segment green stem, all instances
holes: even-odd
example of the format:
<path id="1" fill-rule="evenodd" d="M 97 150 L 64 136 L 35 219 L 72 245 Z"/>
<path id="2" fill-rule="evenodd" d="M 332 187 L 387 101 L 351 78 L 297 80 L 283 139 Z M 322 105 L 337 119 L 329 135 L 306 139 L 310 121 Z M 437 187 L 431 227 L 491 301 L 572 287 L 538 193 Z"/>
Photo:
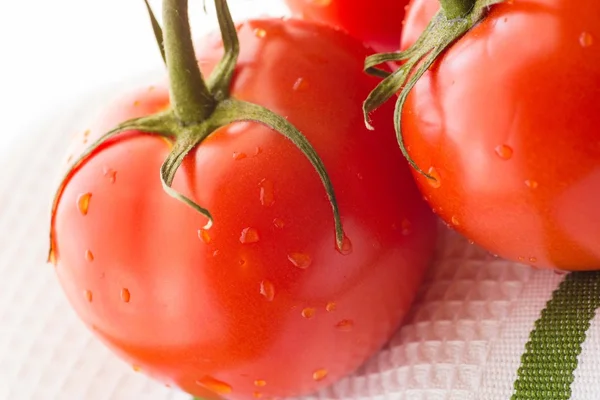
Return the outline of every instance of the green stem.
<path id="1" fill-rule="evenodd" d="M 188 16 L 188 0 L 163 0 L 164 42 L 166 60 L 170 83 L 170 98 L 173 110 L 182 125 L 190 125 L 200 123 L 210 116 L 216 106 L 216 102 L 206 85 L 198 66 L 194 50 Z"/>
<path id="2" fill-rule="evenodd" d="M 475 0 L 439 0 L 446 16 L 447 20 L 452 20 L 460 18 L 464 18 L 473 8 L 476 2 Z"/>

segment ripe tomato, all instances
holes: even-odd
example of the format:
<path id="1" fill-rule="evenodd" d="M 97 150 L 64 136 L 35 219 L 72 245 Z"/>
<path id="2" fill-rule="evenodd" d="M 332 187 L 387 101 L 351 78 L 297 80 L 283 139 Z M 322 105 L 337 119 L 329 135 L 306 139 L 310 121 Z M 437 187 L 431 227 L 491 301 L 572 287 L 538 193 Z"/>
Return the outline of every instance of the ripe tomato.
<path id="1" fill-rule="evenodd" d="M 572 270 L 600 269 L 600 144 L 595 138 L 600 121 L 600 3 L 594 0 L 582 0 L 575 6 L 567 0 L 515 1 L 493 6 L 487 18 L 455 43 L 419 81 L 409 96 L 403 112 L 403 135 L 410 154 L 420 168 L 439 178 L 437 182 L 417 175 L 419 186 L 437 213 L 467 237 L 499 255 L 528 264 Z M 406 48 L 415 41 L 439 6 L 438 0 L 416 0 L 408 12 L 402 46 Z"/>
<path id="2" fill-rule="evenodd" d="M 358 38 L 377 51 L 385 52 L 398 50 L 398 45 L 402 29 L 402 22 L 408 0 L 382 0 L 372 3 L 367 1 L 349 0 L 285 0 L 294 16 L 301 17 L 307 20 L 328 24 L 345 30 L 352 35 Z"/>
<path id="3" fill-rule="evenodd" d="M 368 132 L 361 121 L 361 102 L 376 81 L 361 72 L 366 49 L 343 32 L 301 21 L 259 20 L 243 23 L 238 32 L 242 48 L 232 88 L 233 97 L 259 104 L 286 117 L 305 134 L 323 160 L 334 185 L 348 241 L 342 253 L 336 249 L 331 208 L 320 179 L 306 157 L 283 136 L 257 123 L 237 123 L 221 128 L 187 156 L 172 186 L 211 211 L 215 224 L 205 231 L 206 218 L 164 193 L 157 171 L 171 148 L 165 140 L 136 131 L 120 134 L 98 149 L 69 179 L 59 201 L 54 225 L 58 277 L 74 309 L 94 333 L 135 368 L 197 396 L 247 399 L 256 396 L 291 396 L 318 389 L 353 371 L 391 336 L 408 310 L 432 253 L 436 221 L 414 183 L 412 176 L 393 139 L 390 107 L 382 109 L 387 124 L 380 131 Z M 101 123 L 81 138 L 88 142 L 125 119 L 151 114 L 168 106 L 168 91 L 163 85 L 144 90 L 113 105 Z M 221 40 L 212 35 L 197 48 L 201 67 L 206 77 L 222 54 Z"/>

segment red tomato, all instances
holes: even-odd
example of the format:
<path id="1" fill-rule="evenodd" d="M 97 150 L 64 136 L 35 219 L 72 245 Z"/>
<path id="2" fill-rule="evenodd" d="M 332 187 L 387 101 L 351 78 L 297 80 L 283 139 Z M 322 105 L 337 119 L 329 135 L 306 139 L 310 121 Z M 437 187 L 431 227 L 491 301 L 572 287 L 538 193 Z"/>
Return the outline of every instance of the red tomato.
<path id="1" fill-rule="evenodd" d="M 84 322 L 110 347 L 139 370 L 197 396 L 214 397 L 215 393 L 232 399 L 296 395 L 322 388 L 354 370 L 387 341 L 407 312 L 431 256 L 435 237 L 435 221 L 394 141 L 389 106 L 382 110 L 382 120 L 390 122 L 377 132 L 366 131 L 362 122 L 361 102 L 377 81 L 361 72 L 366 49 L 344 33 L 301 21 L 261 20 L 244 23 L 239 30 L 242 51 L 231 92 L 236 98 L 260 104 L 286 117 L 306 135 L 324 161 L 336 191 L 347 238 L 344 254 L 336 250 L 332 210 L 320 179 L 306 157 L 282 135 L 255 123 L 237 123 L 218 130 L 188 156 L 175 178 L 174 187 L 211 211 L 215 225 L 205 231 L 206 218 L 163 192 L 157 171 L 171 148 L 165 140 L 139 132 L 129 132 L 116 137 L 96 151 L 69 179 L 58 206 L 55 224 L 58 277 L 71 303 Z M 112 106 L 100 125 L 90 130 L 88 142 L 123 120 L 156 112 L 169 105 L 166 87 L 148 88 Z M 205 77 L 222 55 L 221 41 L 211 36 L 197 51 Z"/>
<path id="2" fill-rule="evenodd" d="M 572 270 L 600 269 L 600 142 L 596 139 L 600 118 L 600 1 L 582 0 L 575 6 L 567 0 L 513 1 L 493 6 L 487 18 L 454 44 L 420 80 L 409 96 L 403 112 L 403 134 L 411 156 L 422 169 L 439 178 L 438 183 L 421 176 L 417 177 L 421 189 L 437 213 L 467 237 L 499 255 L 532 265 Z M 439 6 L 438 0 L 416 0 L 408 12 L 402 46 L 406 48 L 415 41 Z"/>
<path id="3" fill-rule="evenodd" d="M 361 0 L 285 0 L 293 15 L 308 20 L 328 24 L 342 29 L 361 40 L 374 49 L 381 52 L 397 51 L 402 29 L 402 22 L 405 12 L 405 8 L 410 0 L 380 0 L 374 3 Z"/>

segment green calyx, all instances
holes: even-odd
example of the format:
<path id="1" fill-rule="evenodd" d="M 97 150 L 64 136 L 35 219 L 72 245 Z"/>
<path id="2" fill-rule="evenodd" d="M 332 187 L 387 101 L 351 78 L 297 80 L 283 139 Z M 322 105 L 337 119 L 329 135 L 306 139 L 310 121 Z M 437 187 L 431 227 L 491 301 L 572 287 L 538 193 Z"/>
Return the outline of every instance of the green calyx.
<path id="1" fill-rule="evenodd" d="M 173 147 L 160 169 L 160 177 L 165 192 L 208 218 L 207 230 L 213 224 L 213 218 L 209 211 L 172 188 L 172 182 L 185 157 L 197 146 L 218 129 L 235 122 L 250 121 L 260 123 L 285 136 L 308 158 L 322 181 L 333 210 L 336 245 L 341 251 L 345 237 L 333 186 L 322 161 L 306 137 L 284 118 L 259 105 L 235 99 L 230 94 L 230 87 L 239 54 L 239 43 L 236 30 L 228 8 L 226 0 L 214 0 L 224 47 L 224 55 L 206 81 L 202 75 L 197 62 L 191 37 L 186 0 L 163 0 L 163 12 L 164 32 L 154 15 L 148 1 L 144 0 L 149 13 L 154 33 L 169 74 L 171 107 L 167 110 L 153 115 L 126 121 L 105 134 L 87 148 L 70 167 L 59 186 L 52 205 L 49 260 L 56 260 L 54 225 L 55 215 L 61 195 L 69 179 L 96 149 L 108 140 L 125 131 L 136 130 L 166 138 L 173 142 Z"/>
<path id="2" fill-rule="evenodd" d="M 363 104 L 363 111 L 366 126 L 370 129 L 374 129 L 370 123 L 369 114 L 398 93 L 394 115 L 394 125 L 399 146 L 403 154 L 414 169 L 429 179 L 436 180 L 420 168 L 409 155 L 404 143 L 401 127 L 402 110 L 409 93 L 423 75 L 449 46 L 465 34 L 484 18 L 492 5 L 500 3 L 505 0 L 440 0 L 442 7 L 432 19 L 424 31 L 415 43 L 405 51 L 389 53 L 381 53 L 370 56 L 365 61 L 365 71 L 373 75 L 383 78 L 382 82 L 371 92 Z M 387 62 L 404 62 L 399 68 L 391 74 L 376 67 Z"/>

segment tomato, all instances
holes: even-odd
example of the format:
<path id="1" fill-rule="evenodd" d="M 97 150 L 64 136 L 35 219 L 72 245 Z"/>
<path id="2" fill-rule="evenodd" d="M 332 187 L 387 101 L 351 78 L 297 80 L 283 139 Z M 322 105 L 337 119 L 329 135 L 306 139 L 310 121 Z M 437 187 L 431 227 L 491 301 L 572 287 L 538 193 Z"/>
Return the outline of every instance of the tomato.
<path id="1" fill-rule="evenodd" d="M 379 0 L 373 4 L 362 0 L 285 0 L 294 16 L 303 18 L 307 20 L 328 24 L 342 29 L 359 39 L 377 51 L 397 51 L 402 29 L 402 22 L 408 0 Z"/>
<path id="2" fill-rule="evenodd" d="M 437 213 L 447 222 L 472 240 L 501 256 L 531 265 L 569 270 L 600 269 L 600 142 L 596 139 L 600 118 L 600 3 L 593 0 L 581 0 L 576 6 L 565 0 L 515 1 L 493 6 L 487 17 L 448 49 L 419 81 L 410 94 L 403 110 L 402 131 L 410 155 L 419 167 L 439 179 L 435 181 L 415 173 L 421 190 Z M 402 46 L 406 48 L 415 41 L 439 6 L 438 0 L 416 0 L 408 12 Z"/>
<path id="3" fill-rule="evenodd" d="M 241 52 L 232 87 L 233 97 L 257 103 L 285 117 L 302 131 L 322 158 L 335 189 L 347 238 L 342 252 L 336 249 L 332 210 L 319 176 L 304 155 L 279 133 L 253 122 L 235 123 L 218 129 L 185 158 L 172 186 L 212 212 L 214 226 L 204 229 L 208 219 L 164 192 L 157 172 L 171 149 L 167 140 L 135 130 L 120 134 L 96 149 L 68 179 L 55 213 L 56 272 L 70 303 L 87 326 L 135 369 L 198 396 L 246 399 L 256 396 L 292 396 L 319 389 L 353 371 L 388 340 L 408 310 L 431 257 L 435 239 L 435 221 L 394 141 L 390 107 L 382 108 L 380 130 L 368 132 L 362 122 L 361 101 L 377 81 L 361 72 L 367 49 L 348 35 L 324 26 L 293 20 L 266 19 L 247 22 L 239 27 Z M 107 108 L 100 122 L 76 140 L 79 150 L 121 121 L 165 109 L 170 103 L 165 84 L 142 89 Z M 220 40 L 213 34 L 196 48 L 204 76 L 208 76 L 223 52 Z"/>

